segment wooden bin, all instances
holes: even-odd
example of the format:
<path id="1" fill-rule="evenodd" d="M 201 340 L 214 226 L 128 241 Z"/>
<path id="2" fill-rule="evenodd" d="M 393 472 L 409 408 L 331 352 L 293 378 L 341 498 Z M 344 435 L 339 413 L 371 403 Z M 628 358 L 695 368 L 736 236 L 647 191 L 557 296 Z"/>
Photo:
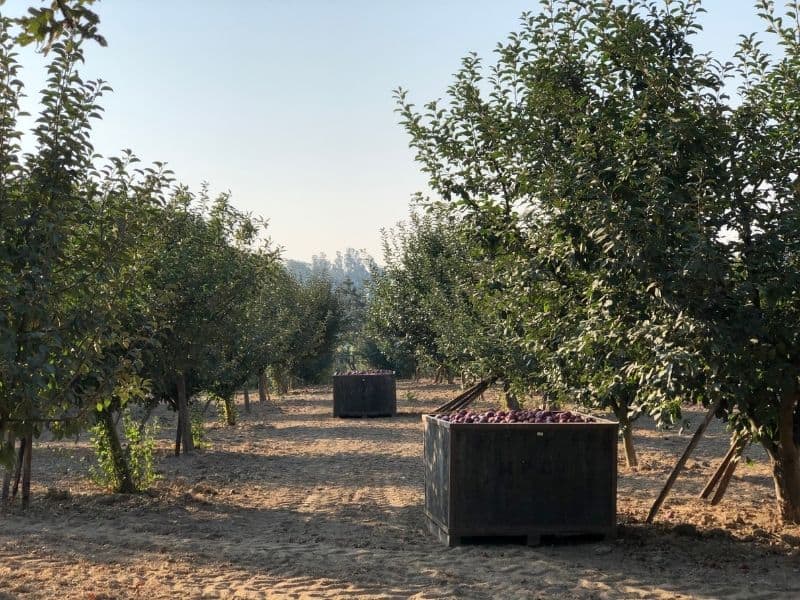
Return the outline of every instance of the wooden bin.
<path id="1" fill-rule="evenodd" d="M 431 531 L 449 546 L 460 544 L 465 537 L 502 536 L 526 537 L 529 545 L 539 544 L 541 536 L 566 536 L 596 534 L 612 539 L 616 526 L 617 453 L 618 423 L 599 419 L 592 423 L 498 424 L 457 424 L 424 414 L 425 511 Z"/>
<path id="2" fill-rule="evenodd" d="M 333 376 L 333 417 L 369 417 L 392 416 L 396 415 L 396 383 L 394 373 L 386 374 L 339 375 Z"/>

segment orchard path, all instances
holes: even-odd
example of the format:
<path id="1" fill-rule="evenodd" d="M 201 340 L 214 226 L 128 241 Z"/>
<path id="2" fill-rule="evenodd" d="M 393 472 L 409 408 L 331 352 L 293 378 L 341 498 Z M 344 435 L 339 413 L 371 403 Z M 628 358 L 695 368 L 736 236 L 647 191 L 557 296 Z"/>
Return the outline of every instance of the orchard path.
<path id="1" fill-rule="evenodd" d="M 422 512 L 421 413 L 458 393 L 455 387 L 400 382 L 397 419 L 332 419 L 329 388 L 306 388 L 253 408 L 234 428 L 224 427 L 210 416 L 206 426 L 210 447 L 190 457 L 170 457 L 172 414 L 160 413 L 164 426 L 157 463 L 163 477 L 146 496 L 107 495 L 87 480 L 90 451 L 86 440 L 37 443 L 34 453 L 34 503 L 26 514 L 13 509 L 0 513 L 0 598 L 164 599 L 176 598 L 800 598 L 800 528 L 775 528 L 768 468 L 760 451 L 749 450 L 752 463 L 741 466 L 722 505 L 710 508 L 693 499 L 728 445 L 724 431 L 715 423 L 668 500 L 655 527 L 642 526 L 645 512 L 689 435 L 643 428 L 636 434 L 642 468 L 633 475 L 620 466 L 619 499 L 620 537 L 614 542 L 547 546 L 483 545 L 444 548 L 427 533 Z"/>

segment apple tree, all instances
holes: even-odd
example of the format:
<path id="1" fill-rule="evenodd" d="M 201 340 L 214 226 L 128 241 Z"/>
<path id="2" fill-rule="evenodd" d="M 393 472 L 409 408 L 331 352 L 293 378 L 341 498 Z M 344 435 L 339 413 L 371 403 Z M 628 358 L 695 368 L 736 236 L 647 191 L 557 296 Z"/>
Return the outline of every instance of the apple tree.
<path id="1" fill-rule="evenodd" d="M 790 2 L 780 17 L 769 0 L 757 2 L 768 33 L 776 36 L 784 55 L 774 58 L 764 53 L 755 36 L 745 36 L 733 63 L 721 63 L 694 48 L 701 2 L 694 0 L 653 1 L 545 0 L 539 13 L 523 15 L 521 29 L 497 47 L 497 60 L 486 75 L 478 56 L 467 56 L 444 102 L 431 102 L 418 111 L 401 89 L 398 109 L 431 185 L 451 213 L 471 223 L 484 247 L 505 257 L 500 299 L 523 326 L 508 331 L 529 354 L 547 393 L 580 398 L 589 405 L 613 409 L 627 430 L 626 419 L 646 410 L 664 424 L 679 418 L 683 400 L 718 406 L 734 428 L 747 431 L 763 443 L 772 459 L 779 512 L 786 521 L 800 522 L 800 466 L 795 428 L 798 399 L 798 260 L 797 256 L 798 138 L 798 2 Z M 734 102 L 725 95 L 734 74 L 742 82 Z"/>

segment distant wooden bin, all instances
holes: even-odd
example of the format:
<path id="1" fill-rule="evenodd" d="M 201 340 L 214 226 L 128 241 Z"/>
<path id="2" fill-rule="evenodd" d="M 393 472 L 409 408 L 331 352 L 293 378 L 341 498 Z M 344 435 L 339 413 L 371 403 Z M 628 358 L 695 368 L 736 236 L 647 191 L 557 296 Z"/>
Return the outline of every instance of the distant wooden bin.
<path id="1" fill-rule="evenodd" d="M 396 382 L 394 373 L 387 374 L 333 375 L 333 417 L 387 417 L 396 415 Z"/>
<path id="2" fill-rule="evenodd" d="M 616 529 L 617 459 L 618 423 L 599 419 L 589 423 L 571 423 L 457 424 L 424 414 L 425 511 L 431 532 L 449 546 L 461 544 L 465 538 L 513 536 L 526 538 L 528 545 L 539 544 L 541 536 L 567 536 L 595 534 L 612 539 Z"/>

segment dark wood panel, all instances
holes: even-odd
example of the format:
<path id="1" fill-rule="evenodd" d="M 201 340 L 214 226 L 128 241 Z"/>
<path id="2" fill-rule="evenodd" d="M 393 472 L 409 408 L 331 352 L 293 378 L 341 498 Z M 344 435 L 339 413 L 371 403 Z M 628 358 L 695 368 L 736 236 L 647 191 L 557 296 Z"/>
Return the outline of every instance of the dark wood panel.
<path id="1" fill-rule="evenodd" d="M 445 528 L 449 527 L 450 507 L 450 432 L 448 428 L 439 426 L 430 419 L 425 419 L 424 424 L 424 441 L 425 489 L 425 502 L 426 514 L 439 525 Z"/>
<path id="2" fill-rule="evenodd" d="M 396 414 L 396 383 L 394 374 L 374 374 L 370 375 L 337 375 L 333 377 L 333 416 L 338 417 L 361 417 L 392 416 Z"/>
<path id="3" fill-rule="evenodd" d="M 444 500 L 431 494 L 437 505 L 428 504 L 428 490 L 444 489 L 443 473 L 447 473 L 449 519 L 440 522 L 448 535 L 467 536 L 558 534 L 595 533 L 612 534 L 616 524 L 616 496 L 617 424 L 609 421 L 573 424 L 452 424 L 425 415 L 426 455 L 426 513 L 438 515 Z M 448 462 L 446 469 L 438 463 Z"/>

